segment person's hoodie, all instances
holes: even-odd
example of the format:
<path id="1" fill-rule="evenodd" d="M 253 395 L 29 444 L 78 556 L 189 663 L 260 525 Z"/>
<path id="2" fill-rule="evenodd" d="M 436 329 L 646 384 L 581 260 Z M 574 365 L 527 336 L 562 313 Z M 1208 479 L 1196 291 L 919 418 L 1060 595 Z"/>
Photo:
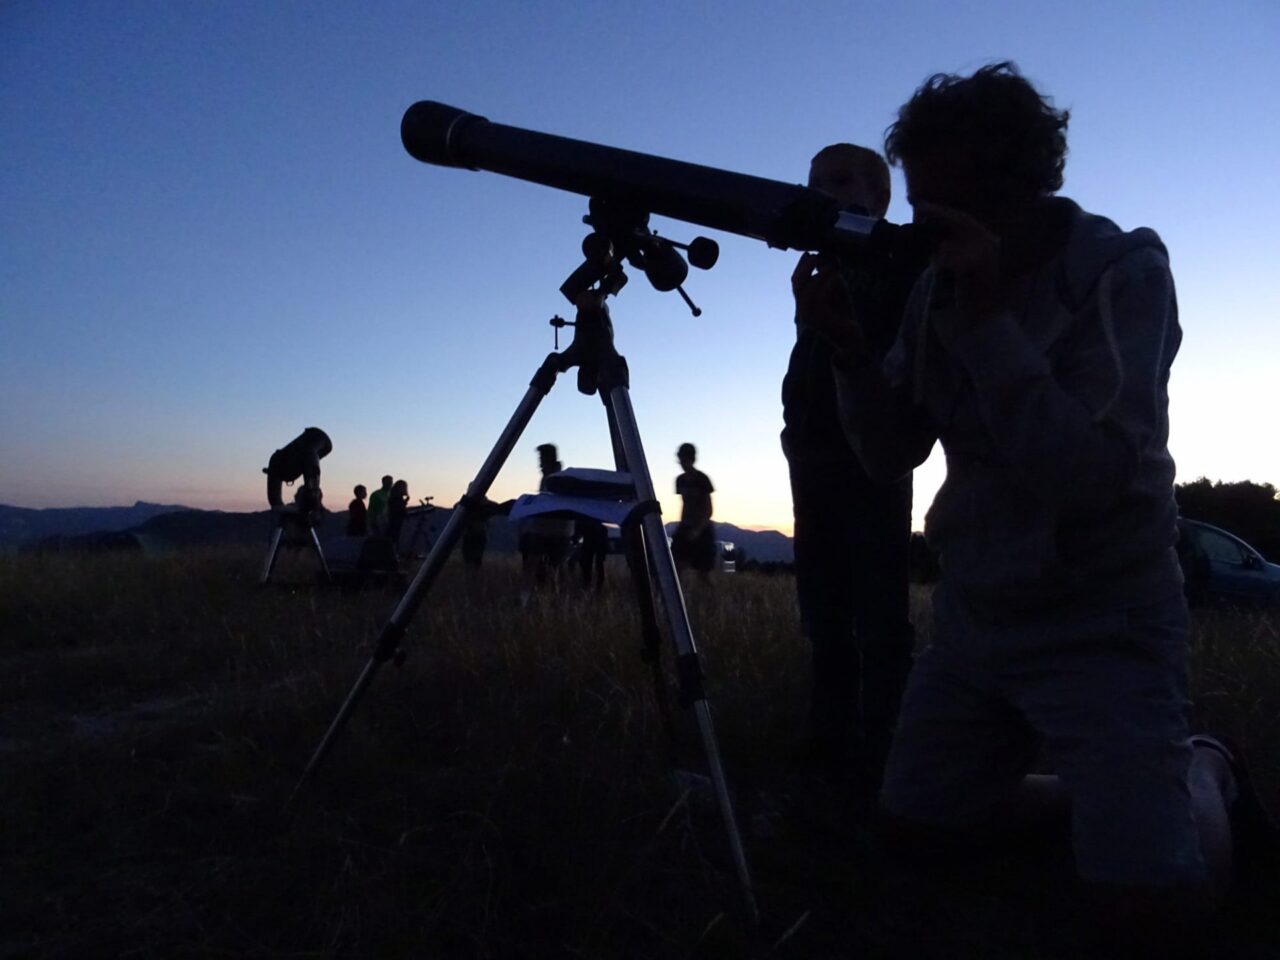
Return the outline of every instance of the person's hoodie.
<path id="1" fill-rule="evenodd" d="M 980 617 L 1006 621 L 1059 608 L 1113 609 L 1165 599 L 1182 588 L 1174 547 L 1177 536 L 1173 462 L 1168 451 L 1168 377 L 1181 337 L 1167 252 L 1154 231 L 1144 228 L 1128 232 L 1060 197 L 1070 216 L 1069 238 L 1056 257 L 1014 289 L 1011 308 L 982 322 L 961 325 L 940 314 L 952 308 L 932 268 L 921 277 L 908 304 L 900 336 L 883 364 L 835 371 L 842 421 L 850 441 L 872 478 L 888 481 L 921 464 L 937 439 L 946 453 L 947 477 L 926 518 L 926 538 L 941 556 L 944 579 Z"/>

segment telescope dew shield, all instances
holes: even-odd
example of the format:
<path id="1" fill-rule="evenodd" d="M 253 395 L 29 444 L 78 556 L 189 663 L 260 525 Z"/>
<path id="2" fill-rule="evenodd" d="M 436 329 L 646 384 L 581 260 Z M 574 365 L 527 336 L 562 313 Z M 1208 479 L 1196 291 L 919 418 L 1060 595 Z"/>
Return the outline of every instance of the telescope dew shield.
<path id="1" fill-rule="evenodd" d="M 834 198 L 812 188 L 494 123 L 483 117 L 437 102 L 420 100 L 405 112 L 401 126 L 401 139 L 409 155 L 425 163 L 492 172 L 626 206 L 630 208 L 760 240 L 778 249 L 823 250 L 890 243 L 897 226 L 880 220 L 841 213 Z"/>

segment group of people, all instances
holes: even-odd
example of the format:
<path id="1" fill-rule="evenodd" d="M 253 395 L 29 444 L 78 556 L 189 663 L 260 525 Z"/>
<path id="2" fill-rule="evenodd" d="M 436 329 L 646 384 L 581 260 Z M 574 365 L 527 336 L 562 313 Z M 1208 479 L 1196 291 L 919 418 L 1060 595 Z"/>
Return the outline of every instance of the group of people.
<path id="1" fill-rule="evenodd" d="M 577 566 L 584 587 L 600 589 L 604 581 L 604 563 L 609 551 L 609 536 L 605 524 L 591 516 L 530 516 L 519 522 L 519 546 L 524 574 L 532 587 L 544 585 L 566 565 Z M 678 568 L 692 568 L 704 577 L 713 569 L 716 557 L 715 530 L 711 519 L 713 486 L 707 475 L 695 468 L 696 450 L 692 443 L 683 443 L 676 452 L 681 471 L 676 480 L 676 491 L 682 498 L 682 517 L 672 537 L 671 551 Z M 556 446 L 545 442 L 537 447 L 541 477 L 539 491 L 546 492 L 548 478 L 564 470 Z"/>
<path id="2" fill-rule="evenodd" d="M 353 537 L 365 537 L 369 536 L 387 538 L 393 543 L 398 543 L 407 512 L 410 496 L 407 483 L 404 479 L 396 480 L 390 475 L 384 475 L 381 479 L 381 486 L 370 495 L 364 485 L 356 485 L 353 490 L 354 496 L 348 507 L 347 535 Z"/>
<path id="3" fill-rule="evenodd" d="M 545 585 L 567 565 L 578 568 L 583 589 L 599 591 L 603 588 L 605 560 L 609 552 L 609 536 L 604 523 L 588 516 L 533 516 L 521 520 L 519 530 L 519 548 L 528 589 Z M 540 475 L 539 492 L 547 491 L 548 478 L 564 470 L 556 446 L 545 442 L 537 447 Z"/>
<path id="4" fill-rule="evenodd" d="M 1150 228 L 1127 231 L 1056 194 L 1063 184 L 1068 118 L 1007 62 L 964 76 L 936 74 L 917 90 L 885 133 L 885 156 L 904 170 L 908 200 L 930 243 L 854 260 L 803 254 L 792 276 L 797 336 L 783 390 L 784 444 L 792 485 L 798 602 L 813 659 L 809 741 L 821 768 L 876 788 L 888 834 L 924 849 L 991 843 L 1016 829 L 1070 829 L 1078 874 L 1086 882 L 1107 938 L 1175 951 L 1194 941 L 1195 925 L 1225 893 L 1240 862 L 1242 823 L 1262 823 L 1238 750 L 1211 736 L 1190 734 L 1186 710 L 1189 624 L 1175 548 L 1174 465 L 1168 451 L 1168 380 L 1181 337 L 1167 250 Z M 938 442 L 946 453 L 947 478 L 926 517 L 926 537 L 942 559 L 930 643 L 917 654 L 907 605 L 912 473 Z M 882 219 L 890 202 L 889 164 L 873 149 L 843 143 L 824 148 L 811 159 L 809 185 L 834 197 L 842 209 Z M 1038 760 L 1053 773 L 1028 774 Z"/>

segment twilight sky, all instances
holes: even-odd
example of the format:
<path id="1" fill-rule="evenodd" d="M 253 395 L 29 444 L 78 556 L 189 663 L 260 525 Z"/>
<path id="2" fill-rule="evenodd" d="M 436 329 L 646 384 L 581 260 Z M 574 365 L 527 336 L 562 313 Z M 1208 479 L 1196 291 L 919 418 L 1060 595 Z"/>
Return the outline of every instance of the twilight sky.
<path id="1" fill-rule="evenodd" d="M 964 71 L 1006 57 L 1071 113 L 1065 195 L 1127 227 L 1154 226 L 1170 249 L 1185 339 L 1172 376 L 1172 447 L 1180 476 L 1280 483 L 1275 374 L 1280 371 L 1280 10 L 1272 0 L 1076 2 L 645 2 L 183 3 L 8 0 L 0 13 L 0 502 L 31 507 L 130 503 L 137 499 L 228 509 L 265 509 L 260 470 L 272 451 L 312 424 L 329 431 L 335 450 L 323 463 L 328 506 L 341 510 L 353 485 L 391 473 L 445 505 L 461 495 L 552 343 L 548 317 L 568 311 L 557 287 L 578 262 L 585 198 L 494 175 L 424 166 L 404 154 L 398 132 L 402 111 L 417 99 L 439 99 L 504 123 L 799 183 L 816 148 L 841 139 L 877 146 L 896 109 L 931 72 Z M 638 273 L 612 307 L 619 348 L 630 360 L 634 404 L 666 513 L 676 514 L 674 449 L 690 439 L 717 488 L 717 519 L 791 530 L 778 391 L 794 332 L 788 278 L 796 256 L 722 233 L 720 265 L 686 285 L 705 313 L 695 320 L 675 294 L 656 294 Z M 565 378 L 544 404 L 493 491 L 501 499 L 536 487 L 536 444 L 556 441 L 567 466 L 611 465 L 602 408 Z M 916 527 L 943 476 L 938 453 L 916 476 Z M 662 234 L 688 240 L 695 228 L 656 219 Z M 898 170 L 891 219 L 909 219 Z"/>

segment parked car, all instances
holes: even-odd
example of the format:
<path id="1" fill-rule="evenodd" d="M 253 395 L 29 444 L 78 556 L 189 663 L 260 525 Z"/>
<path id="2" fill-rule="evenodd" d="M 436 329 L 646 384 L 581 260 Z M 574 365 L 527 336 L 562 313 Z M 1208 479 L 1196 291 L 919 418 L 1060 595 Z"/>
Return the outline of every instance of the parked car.
<path id="1" fill-rule="evenodd" d="M 1203 522 L 1179 518 L 1178 523 L 1179 534 L 1178 553 L 1187 585 L 1188 600 L 1193 604 L 1215 599 L 1236 602 L 1280 604 L 1280 565 L 1267 561 L 1258 551 L 1231 533 Z"/>
<path id="2" fill-rule="evenodd" d="M 716 540 L 716 558 L 715 569 L 720 572 L 727 573 L 736 572 L 736 563 L 737 553 L 735 543 L 726 541 Z"/>

